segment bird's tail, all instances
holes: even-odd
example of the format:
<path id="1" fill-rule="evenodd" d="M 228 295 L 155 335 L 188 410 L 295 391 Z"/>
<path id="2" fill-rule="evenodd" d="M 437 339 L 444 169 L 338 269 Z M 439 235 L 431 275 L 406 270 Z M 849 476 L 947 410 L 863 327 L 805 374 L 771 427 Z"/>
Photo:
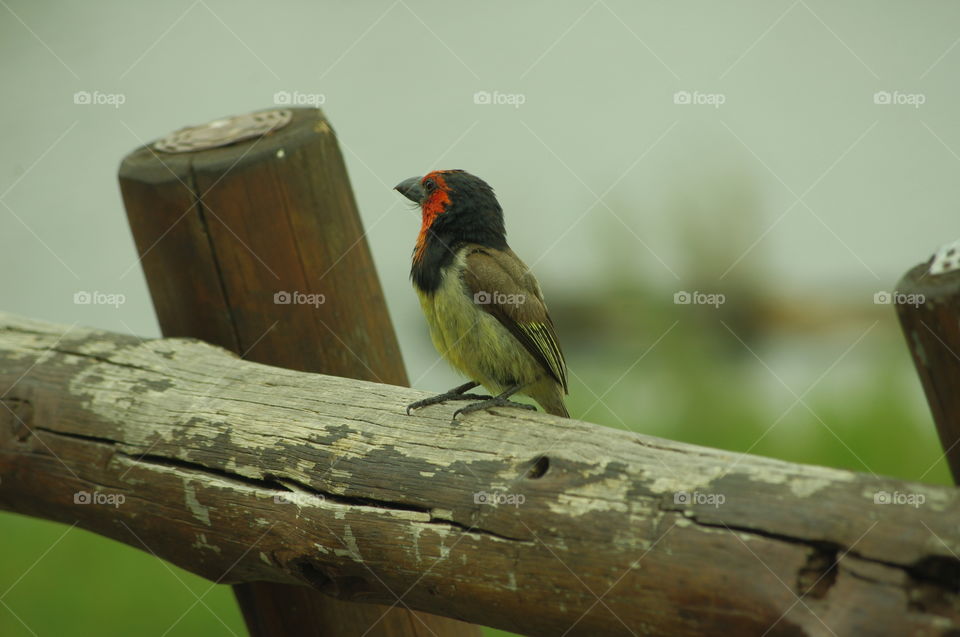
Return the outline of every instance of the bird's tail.
<path id="1" fill-rule="evenodd" d="M 548 381 L 542 381 L 533 387 L 529 394 L 533 398 L 537 401 L 546 413 L 560 417 L 569 418 L 569 413 L 565 405 L 563 395 L 563 390 L 560 384 L 551 379 Z"/>
<path id="2" fill-rule="evenodd" d="M 569 413 L 565 406 L 564 402 L 562 398 L 558 398 L 557 400 L 548 404 L 543 404 L 544 411 L 549 414 L 566 418 L 569 418 Z"/>

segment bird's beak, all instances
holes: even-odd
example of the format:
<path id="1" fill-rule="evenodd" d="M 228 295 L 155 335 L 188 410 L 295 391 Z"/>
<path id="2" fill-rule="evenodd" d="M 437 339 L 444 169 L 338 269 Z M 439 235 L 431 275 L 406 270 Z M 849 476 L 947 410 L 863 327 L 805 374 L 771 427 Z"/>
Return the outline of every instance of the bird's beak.
<path id="1" fill-rule="evenodd" d="M 420 177 L 411 177 L 397 184 L 394 189 L 415 203 L 420 204 L 425 194 L 420 182 L 422 178 Z"/>

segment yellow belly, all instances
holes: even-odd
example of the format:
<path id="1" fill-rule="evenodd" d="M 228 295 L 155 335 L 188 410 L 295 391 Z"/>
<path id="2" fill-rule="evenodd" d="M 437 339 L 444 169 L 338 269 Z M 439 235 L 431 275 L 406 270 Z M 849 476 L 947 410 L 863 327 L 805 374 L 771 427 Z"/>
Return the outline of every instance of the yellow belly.
<path id="1" fill-rule="evenodd" d="M 509 388 L 511 384 L 532 385 L 545 375 L 541 366 L 496 318 L 481 309 L 467 292 L 460 276 L 461 267 L 456 263 L 446 270 L 440 288 L 434 293 L 429 295 L 417 290 L 423 312 L 427 320 L 432 341 L 436 349 L 453 367 L 472 380 L 479 382 L 491 393 L 495 395 Z"/>

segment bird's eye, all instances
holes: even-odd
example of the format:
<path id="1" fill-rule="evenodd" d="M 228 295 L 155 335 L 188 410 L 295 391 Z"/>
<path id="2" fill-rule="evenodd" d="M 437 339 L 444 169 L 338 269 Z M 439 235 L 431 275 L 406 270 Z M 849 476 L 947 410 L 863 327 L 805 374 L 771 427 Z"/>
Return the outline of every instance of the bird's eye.
<path id="1" fill-rule="evenodd" d="M 433 179 L 429 179 L 424 182 L 423 186 L 427 193 L 431 192 L 436 189 L 436 184 Z"/>

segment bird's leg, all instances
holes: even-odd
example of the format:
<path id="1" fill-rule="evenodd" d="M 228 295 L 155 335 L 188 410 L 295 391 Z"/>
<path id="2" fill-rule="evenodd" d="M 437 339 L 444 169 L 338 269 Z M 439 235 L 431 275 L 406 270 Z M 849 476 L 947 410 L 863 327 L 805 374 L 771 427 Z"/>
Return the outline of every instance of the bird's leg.
<path id="1" fill-rule="evenodd" d="M 479 382 L 471 381 L 454 388 L 443 394 L 417 401 L 408 405 L 405 411 L 409 416 L 411 410 L 431 405 L 453 400 L 480 400 L 493 398 L 488 395 L 467 394 L 468 391 L 478 386 Z"/>
<path id="2" fill-rule="evenodd" d="M 523 388 L 523 385 L 517 384 L 494 397 L 486 397 L 487 399 L 470 404 L 454 412 L 452 423 L 456 423 L 456 419 L 459 414 L 464 414 L 493 407 L 513 407 L 537 411 L 534 406 L 509 400 L 509 397 Z"/>

